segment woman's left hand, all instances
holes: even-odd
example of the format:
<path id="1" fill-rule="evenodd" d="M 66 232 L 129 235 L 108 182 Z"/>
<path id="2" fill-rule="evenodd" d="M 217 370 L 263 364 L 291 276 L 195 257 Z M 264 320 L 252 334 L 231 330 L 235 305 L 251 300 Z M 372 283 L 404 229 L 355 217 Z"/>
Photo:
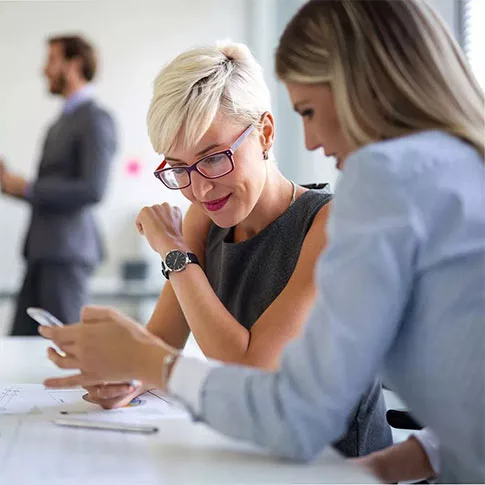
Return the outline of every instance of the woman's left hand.
<path id="1" fill-rule="evenodd" d="M 145 207 L 141 210 L 136 219 L 136 225 L 139 232 L 145 236 L 151 247 L 163 257 L 172 249 L 176 249 L 187 250 L 183 239 L 182 228 L 182 215 L 181 211 L 178 207 L 174 207 L 167 203 L 153 205 L 150 207 Z"/>
<path id="2" fill-rule="evenodd" d="M 66 355 L 62 355 L 53 348 L 49 348 L 47 357 L 59 367 L 65 369 L 80 369 L 80 374 L 58 378 L 47 379 L 44 384 L 49 387 L 83 387 L 101 384 L 105 382 L 124 382 L 134 379 L 139 380 L 152 387 L 163 388 L 163 360 L 168 353 L 179 353 L 152 334 L 144 327 L 122 314 L 108 307 L 90 306 L 82 309 L 81 323 L 62 327 L 39 327 L 39 334 L 52 340 Z"/>

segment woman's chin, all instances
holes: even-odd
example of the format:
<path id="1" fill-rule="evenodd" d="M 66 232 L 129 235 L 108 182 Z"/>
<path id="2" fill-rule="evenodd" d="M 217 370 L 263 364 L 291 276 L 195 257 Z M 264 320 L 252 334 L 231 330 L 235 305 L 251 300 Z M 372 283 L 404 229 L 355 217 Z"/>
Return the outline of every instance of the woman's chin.
<path id="1" fill-rule="evenodd" d="M 226 217 L 219 215 L 209 214 L 209 216 L 213 223 L 217 226 L 221 228 L 230 228 L 235 226 L 239 223 L 238 222 L 234 222 L 233 218 L 227 217 L 226 215 Z"/>
<path id="2" fill-rule="evenodd" d="M 230 228 L 235 226 L 242 222 L 244 218 L 239 217 L 231 211 L 225 211 L 209 212 L 208 210 L 207 214 L 210 218 L 214 224 L 221 228 Z"/>

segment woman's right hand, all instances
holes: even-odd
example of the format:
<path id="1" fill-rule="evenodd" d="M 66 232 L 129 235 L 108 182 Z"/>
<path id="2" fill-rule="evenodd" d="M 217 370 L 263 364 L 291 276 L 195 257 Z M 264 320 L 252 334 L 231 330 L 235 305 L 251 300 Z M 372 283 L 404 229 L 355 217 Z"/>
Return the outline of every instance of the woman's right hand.
<path id="1" fill-rule="evenodd" d="M 93 386 L 84 387 L 88 392 L 86 399 L 90 402 L 96 403 L 105 409 L 113 409 L 123 407 L 129 404 L 131 400 L 150 389 L 139 382 L 134 385 L 127 383 L 110 383 Z"/>

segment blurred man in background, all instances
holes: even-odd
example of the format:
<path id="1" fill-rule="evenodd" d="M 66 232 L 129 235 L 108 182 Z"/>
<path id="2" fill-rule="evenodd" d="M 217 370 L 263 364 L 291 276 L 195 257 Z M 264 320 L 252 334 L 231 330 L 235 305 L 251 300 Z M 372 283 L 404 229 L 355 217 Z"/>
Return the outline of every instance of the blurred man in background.
<path id="1" fill-rule="evenodd" d="M 17 305 L 11 335 L 37 335 L 37 325 L 26 313 L 26 308 L 31 306 L 44 308 L 66 323 L 76 322 L 86 298 L 88 278 L 103 258 L 103 250 L 99 234 L 92 213 L 93 206 L 101 200 L 105 191 L 111 163 L 116 147 L 115 125 L 111 116 L 96 104 L 91 84 L 96 72 L 97 63 L 95 50 L 87 41 L 78 36 L 52 37 L 48 42 L 48 56 L 44 71 L 51 94 L 61 96 L 65 99 L 61 117 L 48 130 L 40 160 L 37 179 L 30 182 L 13 171 L 0 159 L 0 179 L 2 192 L 7 195 L 28 202 L 32 208 L 31 218 L 24 245 L 24 255 L 27 265 L 22 287 L 18 295 Z"/>

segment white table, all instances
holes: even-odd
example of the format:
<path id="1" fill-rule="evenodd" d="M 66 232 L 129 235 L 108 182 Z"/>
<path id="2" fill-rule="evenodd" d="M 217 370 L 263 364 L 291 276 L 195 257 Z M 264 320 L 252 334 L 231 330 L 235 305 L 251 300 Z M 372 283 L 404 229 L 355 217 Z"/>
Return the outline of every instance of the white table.
<path id="1" fill-rule="evenodd" d="M 103 485 L 128 483 L 133 484 L 211 484 L 296 484 L 335 483 L 375 483 L 376 479 L 329 449 L 309 466 L 282 461 L 250 445 L 231 440 L 211 430 L 207 426 L 184 419 L 165 419 L 156 423 L 160 430 L 156 435 L 142 436 L 103 431 L 77 430 L 54 427 L 49 421 L 33 416 L 22 418 L 5 416 L 0 418 L 0 483 L 18 483 L 24 485 L 90 484 Z M 45 377 L 63 374 L 46 359 L 47 342 L 40 338 L 18 337 L 7 337 L 0 340 L 0 383 L 41 383 Z M 33 454 L 37 457 L 34 462 L 25 459 Z M 93 445 L 86 447 L 86 440 Z"/>

